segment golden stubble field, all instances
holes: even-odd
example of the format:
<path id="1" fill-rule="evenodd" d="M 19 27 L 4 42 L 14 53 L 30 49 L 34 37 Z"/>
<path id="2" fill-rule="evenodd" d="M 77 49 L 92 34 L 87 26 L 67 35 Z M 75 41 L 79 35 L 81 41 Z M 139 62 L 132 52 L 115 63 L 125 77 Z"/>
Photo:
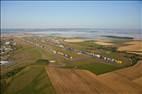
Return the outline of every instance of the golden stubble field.
<path id="1" fill-rule="evenodd" d="M 136 41 L 132 41 L 124 43 L 125 46 L 122 46 L 118 48 L 118 51 L 126 51 L 132 53 L 134 53 L 142 55 L 142 41 L 140 40 L 134 40 Z"/>

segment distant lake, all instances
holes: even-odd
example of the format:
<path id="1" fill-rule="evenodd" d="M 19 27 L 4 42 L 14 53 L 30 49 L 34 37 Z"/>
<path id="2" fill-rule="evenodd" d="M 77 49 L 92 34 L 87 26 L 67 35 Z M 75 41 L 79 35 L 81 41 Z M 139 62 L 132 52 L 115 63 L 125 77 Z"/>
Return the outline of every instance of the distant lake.
<path id="1" fill-rule="evenodd" d="M 49 29 L 1 29 L 2 34 L 7 34 L 12 33 L 10 34 L 19 33 L 30 33 L 35 35 L 48 36 L 55 36 L 70 37 L 78 37 L 87 38 L 91 39 L 100 38 L 104 36 L 116 36 L 129 37 L 133 37 L 135 39 L 142 39 L 142 30 L 138 29 L 94 29 L 90 28 L 92 29 L 88 28 L 72 28 L 74 29 L 70 28 L 51 28 Z"/>

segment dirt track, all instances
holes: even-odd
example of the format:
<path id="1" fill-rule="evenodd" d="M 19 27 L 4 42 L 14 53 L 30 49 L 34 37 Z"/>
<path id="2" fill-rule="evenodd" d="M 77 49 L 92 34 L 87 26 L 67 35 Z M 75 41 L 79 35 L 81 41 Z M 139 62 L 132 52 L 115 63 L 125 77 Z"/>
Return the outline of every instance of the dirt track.
<path id="1" fill-rule="evenodd" d="M 131 67 L 108 73 L 96 76 L 96 75 L 86 70 L 65 69 L 61 68 L 60 68 L 48 66 L 46 68 L 47 72 L 52 83 L 57 93 L 58 94 L 142 94 L 142 71 L 141 73 L 142 66 L 142 62 L 139 62 L 139 64 L 137 64 Z"/>

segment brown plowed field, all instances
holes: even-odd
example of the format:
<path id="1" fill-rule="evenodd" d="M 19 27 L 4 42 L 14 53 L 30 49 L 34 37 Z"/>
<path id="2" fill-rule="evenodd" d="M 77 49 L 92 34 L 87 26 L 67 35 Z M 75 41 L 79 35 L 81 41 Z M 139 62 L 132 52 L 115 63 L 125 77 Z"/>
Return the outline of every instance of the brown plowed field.
<path id="1" fill-rule="evenodd" d="M 134 66 L 123 69 L 119 70 L 116 71 L 117 74 L 122 76 L 125 77 L 130 80 L 134 80 L 142 76 L 142 61 L 139 61 L 138 64 L 134 65 Z"/>
<path id="2" fill-rule="evenodd" d="M 107 73 L 100 75 L 96 75 L 86 70 L 70 69 L 60 68 L 48 66 L 46 68 L 47 72 L 52 83 L 57 93 L 58 94 L 142 94 L 142 71 L 141 73 L 142 66 L 142 62 L 139 62 L 139 63 L 131 67 L 119 70 L 113 72 Z"/>
<path id="3" fill-rule="evenodd" d="M 98 76 L 97 80 L 98 78 L 98 80 L 103 82 L 103 83 L 117 92 L 121 94 L 141 94 L 142 92 L 141 87 L 142 89 L 142 87 L 135 83 L 130 80 L 129 80 L 126 78 L 122 76 L 115 73 L 108 73 L 110 74 L 106 74 Z"/>
<path id="4" fill-rule="evenodd" d="M 140 61 L 141 62 L 137 62 L 139 63 L 133 66 L 128 68 L 122 69 L 112 72 L 104 74 L 97 76 L 97 78 L 98 80 L 103 82 L 106 85 L 116 91 L 121 94 L 123 93 L 124 94 L 142 94 L 142 70 L 141 72 L 142 66 L 142 62 Z"/>
<path id="5" fill-rule="evenodd" d="M 67 69 L 55 68 L 51 67 L 47 67 L 47 72 L 52 83 L 57 93 L 58 94 L 98 94 L 102 93 L 107 94 L 115 94 L 115 92 L 110 88 L 103 84 L 99 81 L 93 78 L 98 77 L 96 76 L 92 73 L 88 71 L 84 70 L 79 70 Z"/>
<path id="6" fill-rule="evenodd" d="M 138 54 L 142 55 L 141 50 L 142 52 L 142 41 L 141 40 L 139 41 L 134 41 L 123 43 L 128 46 L 122 46 L 118 48 L 118 51 L 125 51 Z"/>
<path id="7" fill-rule="evenodd" d="M 132 81 L 142 86 L 142 76 L 138 78 Z"/>

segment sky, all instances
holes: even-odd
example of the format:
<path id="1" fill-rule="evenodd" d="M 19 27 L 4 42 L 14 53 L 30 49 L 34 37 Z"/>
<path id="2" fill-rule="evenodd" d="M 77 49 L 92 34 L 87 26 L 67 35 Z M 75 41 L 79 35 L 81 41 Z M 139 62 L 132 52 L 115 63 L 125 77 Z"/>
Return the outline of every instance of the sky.
<path id="1" fill-rule="evenodd" d="M 140 22 L 142 22 L 141 16 L 142 14 L 142 2 L 140 1 L 1 1 L 1 28 L 128 28 L 139 29 L 142 25 Z"/>

